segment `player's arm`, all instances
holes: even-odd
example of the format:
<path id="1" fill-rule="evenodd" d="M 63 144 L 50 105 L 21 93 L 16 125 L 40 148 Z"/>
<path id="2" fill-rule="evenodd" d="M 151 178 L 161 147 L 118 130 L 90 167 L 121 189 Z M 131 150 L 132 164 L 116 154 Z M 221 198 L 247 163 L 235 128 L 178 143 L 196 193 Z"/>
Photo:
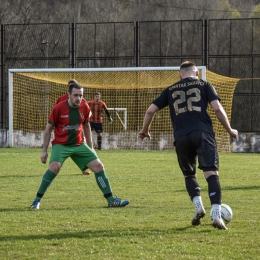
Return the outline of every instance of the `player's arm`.
<path id="1" fill-rule="evenodd" d="M 112 124 L 113 120 L 111 117 L 107 107 L 105 103 L 103 103 L 103 109 L 104 109 L 107 116 L 110 124 Z"/>
<path id="2" fill-rule="evenodd" d="M 88 121 L 87 120 L 83 126 L 83 129 L 87 145 L 92 149 L 93 149 L 92 135 L 90 126 Z"/>
<path id="3" fill-rule="evenodd" d="M 227 115 L 224 109 L 220 103 L 219 100 L 213 100 L 210 104 L 212 107 L 217 117 L 220 122 L 231 136 L 235 138 L 239 137 L 238 136 L 238 131 L 236 129 L 232 129 L 229 122 Z"/>
<path id="4" fill-rule="evenodd" d="M 106 114 L 110 123 L 114 122 L 113 121 L 113 119 L 111 117 L 109 112 L 107 108 L 106 107 L 105 112 Z"/>
<path id="5" fill-rule="evenodd" d="M 48 152 L 47 152 L 51 137 L 51 134 L 53 129 L 53 125 L 49 123 L 47 123 L 44 133 L 43 138 L 43 149 L 41 157 L 41 161 L 42 163 L 46 163 L 48 156 Z"/>
<path id="6" fill-rule="evenodd" d="M 159 109 L 155 104 L 151 104 L 149 108 L 147 110 L 144 119 L 143 123 L 143 127 L 141 131 L 139 132 L 139 136 L 142 140 L 146 137 L 148 137 L 150 140 L 151 138 L 149 131 L 150 126 L 154 117 L 154 116 Z"/>

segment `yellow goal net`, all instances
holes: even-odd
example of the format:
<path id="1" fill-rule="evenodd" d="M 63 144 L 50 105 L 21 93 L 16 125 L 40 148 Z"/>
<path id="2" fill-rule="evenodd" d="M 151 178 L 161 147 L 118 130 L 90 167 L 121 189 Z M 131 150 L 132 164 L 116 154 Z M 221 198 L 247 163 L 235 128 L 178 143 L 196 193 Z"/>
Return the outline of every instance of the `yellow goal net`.
<path id="1" fill-rule="evenodd" d="M 138 133 L 141 129 L 144 116 L 147 109 L 153 100 L 161 93 L 163 89 L 179 80 L 179 67 L 160 67 L 152 68 L 126 68 L 82 69 L 13 69 L 9 70 L 9 146 L 30 147 L 41 147 L 43 140 L 43 133 L 51 110 L 58 97 L 67 93 L 69 79 L 76 79 L 84 88 L 84 97 L 87 101 L 93 99 L 95 92 L 101 92 L 101 99 L 105 102 L 109 109 L 110 114 L 113 119 L 113 125 L 109 124 L 105 114 L 103 116 L 103 138 L 102 145 L 104 149 L 147 149 L 151 150 L 174 149 L 173 142 L 173 132 L 168 108 L 163 109 L 157 113 L 152 124 L 151 129 L 152 139 L 141 142 L 138 137 Z M 230 120 L 231 116 L 232 101 L 234 90 L 239 79 L 224 77 L 207 70 L 204 66 L 199 67 L 200 73 L 200 77 L 209 81 L 214 85 L 221 99 L 221 102 L 225 109 Z M 218 147 L 220 151 L 230 151 L 230 140 L 229 136 L 216 118 L 213 112 L 209 109 L 217 139 Z M 95 133 L 93 133 L 93 141 L 96 143 Z"/>

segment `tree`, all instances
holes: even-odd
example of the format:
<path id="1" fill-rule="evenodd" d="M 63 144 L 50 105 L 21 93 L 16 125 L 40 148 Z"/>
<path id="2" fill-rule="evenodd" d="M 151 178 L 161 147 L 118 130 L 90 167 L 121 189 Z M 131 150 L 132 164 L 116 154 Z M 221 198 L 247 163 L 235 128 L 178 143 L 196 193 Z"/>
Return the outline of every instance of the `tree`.
<path id="1" fill-rule="evenodd" d="M 4 0 L 0 1 L 1 6 L 0 13 L 0 20 L 1 24 L 6 23 L 4 24 L 19 23 L 27 24 L 30 23 L 34 19 L 34 15 L 35 11 L 37 12 L 37 10 L 33 10 L 34 9 L 32 5 L 30 0 L 15 0 L 3 1 Z"/>
<path id="2" fill-rule="evenodd" d="M 250 14 L 250 18 L 260 18 L 260 4 L 258 5 L 256 5 L 253 10 L 251 16 Z"/>

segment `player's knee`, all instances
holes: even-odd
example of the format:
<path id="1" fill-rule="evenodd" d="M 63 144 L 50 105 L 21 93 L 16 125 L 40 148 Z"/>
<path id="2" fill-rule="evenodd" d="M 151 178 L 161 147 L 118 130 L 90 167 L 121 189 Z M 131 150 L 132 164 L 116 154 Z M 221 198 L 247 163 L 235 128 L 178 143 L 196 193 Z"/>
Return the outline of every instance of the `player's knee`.
<path id="1" fill-rule="evenodd" d="M 61 166 L 61 163 L 59 162 L 51 162 L 49 166 L 49 168 L 53 173 L 58 174 L 60 170 Z"/>
<path id="2" fill-rule="evenodd" d="M 97 171 L 103 171 L 104 169 L 104 165 L 99 161 L 97 161 L 96 166 Z"/>
<path id="3" fill-rule="evenodd" d="M 92 161 L 89 165 L 88 163 L 88 167 L 95 173 L 99 172 L 104 170 L 104 166 L 99 159 Z"/>

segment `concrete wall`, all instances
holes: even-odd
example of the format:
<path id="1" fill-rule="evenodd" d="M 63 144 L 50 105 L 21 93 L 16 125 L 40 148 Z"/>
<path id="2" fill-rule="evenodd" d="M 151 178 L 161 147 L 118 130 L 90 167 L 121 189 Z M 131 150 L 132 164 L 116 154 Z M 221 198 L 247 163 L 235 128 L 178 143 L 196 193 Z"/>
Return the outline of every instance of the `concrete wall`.
<path id="1" fill-rule="evenodd" d="M 149 150 L 173 150 L 173 138 L 172 133 L 162 134 L 158 133 L 155 139 L 150 140 L 146 139 L 143 143 L 138 137 L 138 132 L 125 132 L 123 133 L 110 134 L 108 133 L 103 133 L 102 147 L 104 150 L 109 149 L 126 149 Z M 231 140 L 230 151 L 236 153 L 260 153 L 260 133 L 240 133 L 238 140 Z M 43 133 L 37 134 L 28 134 L 24 135 L 21 131 L 14 132 L 14 136 L 13 141 L 15 147 L 19 147 L 38 148 L 42 147 L 43 139 Z M 0 130 L 0 147 L 9 147 L 9 135 L 8 130 Z M 93 139 L 94 147 L 97 148 L 97 137 L 95 133 L 93 133 Z"/>

